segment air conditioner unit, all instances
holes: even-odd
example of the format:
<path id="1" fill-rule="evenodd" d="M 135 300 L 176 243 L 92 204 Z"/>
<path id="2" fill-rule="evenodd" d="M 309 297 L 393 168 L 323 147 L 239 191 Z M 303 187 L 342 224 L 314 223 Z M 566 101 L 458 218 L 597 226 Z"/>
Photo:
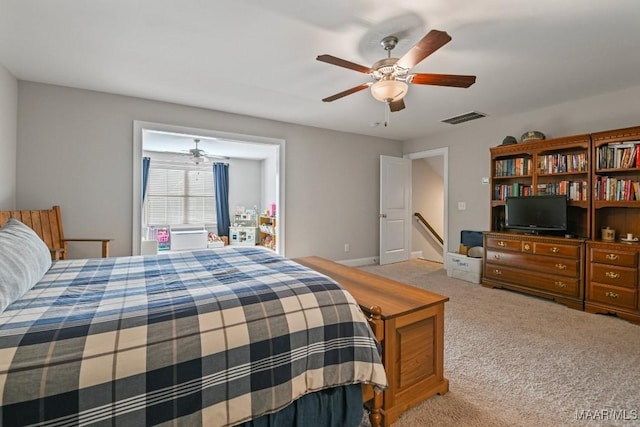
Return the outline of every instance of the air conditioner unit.
<path id="1" fill-rule="evenodd" d="M 207 243 L 208 233 L 204 226 L 183 226 L 173 227 L 172 225 L 170 232 L 171 237 L 170 239 L 172 251 L 177 250 L 182 250 L 203 249 L 207 248 Z"/>

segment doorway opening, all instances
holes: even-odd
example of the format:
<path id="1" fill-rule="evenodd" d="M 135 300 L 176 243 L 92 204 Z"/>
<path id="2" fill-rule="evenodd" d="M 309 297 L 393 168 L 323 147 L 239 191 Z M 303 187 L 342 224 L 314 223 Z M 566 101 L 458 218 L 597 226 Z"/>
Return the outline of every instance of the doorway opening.
<path id="1" fill-rule="evenodd" d="M 407 154 L 403 156 L 412 160 L 412 201 L 411 254 L 411 258 L 419 258 L 434 262 L 440 263 L 444 266 L 447 251 L 448 209 L 448 147 Z M 429 225 L 428 227 L 415 215 L 417 212 Z M 442 242 L 438 241 L 440 236 Z"/>
<path id="2" fill-rule="evenodd" d="M 142 188 L 142 156 L 153 153 L 166 161 L 185 164 L 195 159 L 189 157 L 196 138 L 199 143 L 198 148 L 211 156 L 212 161 L 221 161 L 229 164 L 229 213 L 232 220 L 237 208 L 243 207 L 263 212 L 268 208 L 275 209 L 274 217 L 278 225 L 275 252 L 285 255 L 285 181 L 284 177 L 285 141 L 281 139 L 239 134 L 149 122 L 134 121 L 133 150 L 133 164 L 132 255 L 139 255 L 145 233 L 143 215 Z"/>

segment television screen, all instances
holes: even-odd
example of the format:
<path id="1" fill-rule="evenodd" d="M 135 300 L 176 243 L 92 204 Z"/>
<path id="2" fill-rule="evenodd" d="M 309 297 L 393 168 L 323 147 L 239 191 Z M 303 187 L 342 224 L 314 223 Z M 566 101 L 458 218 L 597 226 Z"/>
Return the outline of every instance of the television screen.
<path id="1" fill-rule="evenodd" d="M 513 229 L 529 230 L 529 232 L 548 231 L 567 231 L 567 200 L 566 195 L 545 195 L 543 196 L 529 196 L 507 197 L 505 207 L 505 227 Z"/>

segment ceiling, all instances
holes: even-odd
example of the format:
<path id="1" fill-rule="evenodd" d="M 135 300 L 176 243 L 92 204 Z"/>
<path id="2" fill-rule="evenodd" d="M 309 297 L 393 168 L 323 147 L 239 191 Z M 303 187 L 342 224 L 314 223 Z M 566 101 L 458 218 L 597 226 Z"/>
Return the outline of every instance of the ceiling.
<path id="1" fill-rule="evenodd" d="M 406 140 L 453 129 L 439 120 L 476 110 L 495 118 L 640 84 L 640 4 L 637 0 L 433 0 L 429 1 L 401 0 L 329 0 L 308 2 L 297 0 L 182 1 L 178 0 L 0 0 L 0 63 L 19 79 L 121 94 L 354 133 Z M 324 98 L 371 80 L 367 75 L 317 61 L 316 55 L 328 54 L 369 67 L 387 54 L 378 43 L 386 35 L 397 35 L 400 41 L 393 55 L 401 56 L 431 29 L 447 31 L 453 40 L 414 67 L 411 72 L 477 75 L 477 82 L 468 89 L 411 85 L 405 100 L 407 109 L 391 114 L 389 125 L 384 127 L 384 106 L 365 90 L 330 103 L 320 102 Z M 454 126 L 471 126 L 472 122 Z"/>
<path id="2" fill-rule="evenodd" d="M 214 137 L 207 135 L 191 135 L 180 133 L 150 130 L 143 130 L 142 145 L 143 143 L 143 150 L 164 153 L 179 153 L 187 162 L 190 158 L 189 150 L 195 148 L 195 139 L 198 139 L 198 148 L 204 151 L 203 155 L 210 158 L 214 161 L 223 161 L 227 158 L 251 160 L 263 160 L 269 158 L 275 159 L 277 155 L 276 145 L 234 140 L 224 137 Z"/>

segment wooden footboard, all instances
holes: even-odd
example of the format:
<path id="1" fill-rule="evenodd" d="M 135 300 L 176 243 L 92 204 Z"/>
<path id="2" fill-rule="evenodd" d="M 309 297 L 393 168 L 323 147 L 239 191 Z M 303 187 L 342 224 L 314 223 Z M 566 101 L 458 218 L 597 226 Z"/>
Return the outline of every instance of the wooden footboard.
<path id="1" fill-rule="evenodd" d="M 380 341 L 383 351 L 383 361 L 389 385 L 383 393 L 374 393 L 371 387 L 363 387 L 363 395 L 371 410 L 370 419 L 372 426 L 388 426 L 395 421 L 402 412 L 436 394 L 445 394 L 448 390 L 448 381 L 444 376 L 443 366 L 444 356 L 444 304 L 449 298 L 414 287 L 317 257 L 307 257 L 294 260 L 335 280 L 353 295 L 368 319 L 376 338 Z"/>
<path id="2" fill-rule="evenodd" d="M 383 394 L 380 392 L 375 392 L 373 386 L 366 384 L 363 387 L 363 400 L 369 407 L 370 412 L 369 419 L 372 427 L 378 427 L 382 426 L 382 414 Z M 379 306 L 372 306 L 369 310 L 368 322 L 376 338 L 379 342 L 383 342 L 384 338 L 384 323 L 381 317 L 382 311 Z"/>

